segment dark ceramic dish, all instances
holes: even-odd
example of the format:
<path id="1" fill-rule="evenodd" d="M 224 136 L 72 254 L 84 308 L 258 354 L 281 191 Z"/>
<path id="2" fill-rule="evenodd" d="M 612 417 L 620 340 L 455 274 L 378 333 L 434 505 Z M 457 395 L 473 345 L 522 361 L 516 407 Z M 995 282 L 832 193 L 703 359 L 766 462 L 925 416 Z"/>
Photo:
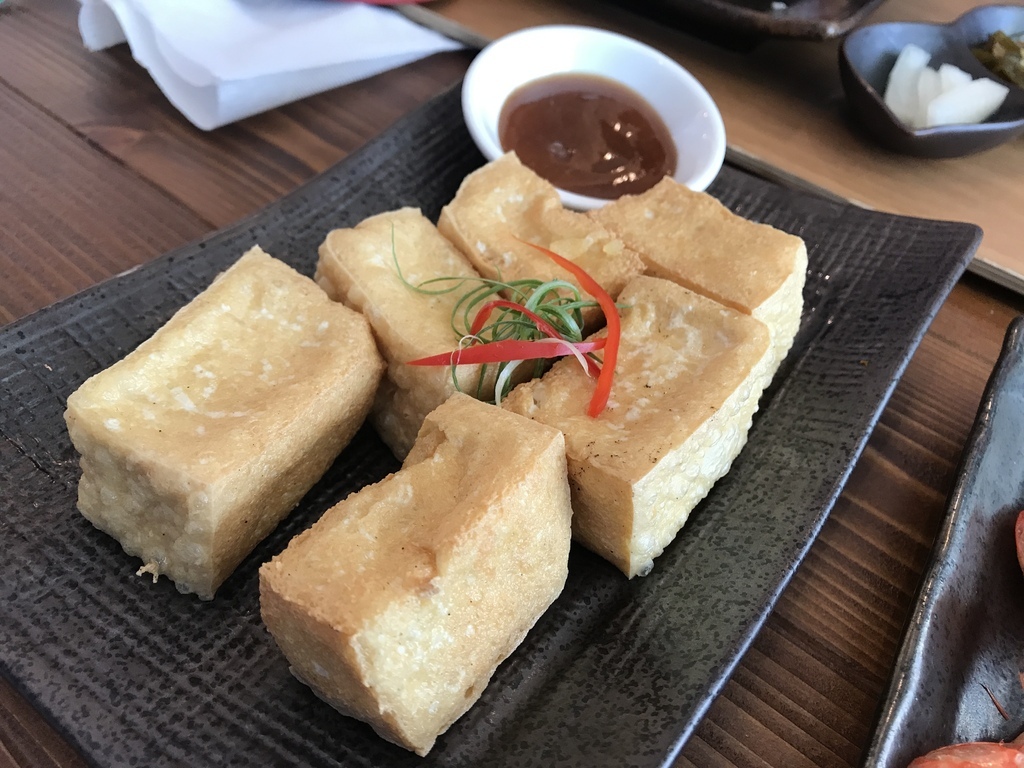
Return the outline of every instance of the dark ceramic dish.
<path id="1" fill-rule="evenodd" d="M 1020 445 L 1024 429 L 1024 318 L 1018 318 L 1010 325 L 999 360 L 986 388 L 937 542 L 899 653 L 896 667 L 865 764 L 866 768 L 905 768 L 913 758 L 941 746 L 959 742 L 1012 740 L 1024 729 L 1024 692 L 1019 675 L 1024 668 L 1024 578 L 1014 549 L 1014 525 L 1018 511 L 1024 507 L 1024 460 Z M 1004 706 L 1011 719 L 1003 720 L 984 687 Z"/>
<path id="2" fill-rule="evenodd" d="M 646 578 L 629 581 L 598 557 L 574 548 L 567 588 L 492 680 L 478 703 L 443 736 L 427 759 L 419 758 L 379 739 L 368 727 L 334 712 L 294 679 L 259 619 L 257 568 L 340 498 L 397 467 L 371 430 L 364 430 L 287 520 L 245 561 L 209 603 L 178 594 L 170 583 L 135 577 L 139 563 L 74 511 L 79 469 L 61 417 L 67 396 L 87 377 L 124 356 L 255 242 L 309 275 L 326 231 L 402 205 L 420 206 L 433 218 L 482 159 L 463 124 L 456 89 L 403 120 L 367 147 L 251 218 L 7 327 L 0 336 L 0 669 L 93 765 L 202 766 L 518 767 L 583 768 L 669 765 L 750 643 L 827 516 L 912 351 L 978 245 L 980 231 L 971 225 L 895 217 L 798 194 L 727 167 L 709 189 L 733 211 L 805 237 L 810 257 L 803 321 L 792 351 L 763 398 L 745 449 Z"/>
<path id="3" fill-rule="evenodd" d="M 986 6 L 972 10 L 947 25 L 902 22 L 871 25 L 856 30 L 845 38 L 840 48 L 839 59 L 841 78 L 853 115 L 880 144 L 894 151 L 927 158 L 944 158 L 968 155 L 986 150 L 1013 139 L 1024 132 L 1024 89 L 1012 85 L 1004 103 L 990 119 L 980 124 L 944 126 L 913 130 L 904 125 L 884 104 L 883 97 L 890 72 L 898 54 L 906 44 L 914 43 L 933 55 L 929 66 L 935 68 L 944 63 L 952 64 L 966 71 L 976 78 L 985 77 L 1003 82 L 993 75 L 975 58 L 970 49 L 984 42 L 991 33 L 1000 30 L 1013 34 L 1024 32 L 1024 6 Z"/>
<path id="4" fill-rule="evenodd" d="M 846 33 L 867 16 L 883 0 L 788 0 L 773 9 L 772 0 L 609 0 L 632 11 L 658 20 L 690 33 L 709 38 L 732 47 L 742 47 L 765 38 L 792 38 L 814 40 L 832 39 Z"/>

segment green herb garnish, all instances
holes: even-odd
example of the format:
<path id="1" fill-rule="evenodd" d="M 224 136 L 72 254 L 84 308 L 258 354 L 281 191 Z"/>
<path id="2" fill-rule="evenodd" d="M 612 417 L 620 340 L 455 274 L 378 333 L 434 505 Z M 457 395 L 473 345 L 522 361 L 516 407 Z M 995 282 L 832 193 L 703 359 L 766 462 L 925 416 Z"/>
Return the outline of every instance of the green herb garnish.
<path id="1" fill-rule="evenodd" d="M 410 283 L 402 273 L 392 237 L 392 254 L 397 274 L 404 284 L 412 290 L 425 295 L 440 295 L 462 292 L 451 314 L 451 325 L 455 341 L 462 347 L 471 344 L 487 344 L 497 342 L 527 342 L 556 338 L 575 344 L 581 343 L 584 325 L 583 310 L 599 306 L 597 301 L 582 299 L 579 288 L 566 280 L 525 279 L 510 281 L 480 277 L 445 276 L 425 280 L 417 284 Z M 524 362 L 532 362 L 532 377 L 540 376 L 551 362 L 546 357 L 531 360 L 515 359 L 481 364 L 475 388 L 475 397 L 499 404 L 514 386 L 513 374 Z M 458 391 L 463 391 L 457 376 L 456 365 L 450 364 L 452 381 Z M 598 370 L 593 358 L 589 354 L 584 358 L 593 374 Z"/>

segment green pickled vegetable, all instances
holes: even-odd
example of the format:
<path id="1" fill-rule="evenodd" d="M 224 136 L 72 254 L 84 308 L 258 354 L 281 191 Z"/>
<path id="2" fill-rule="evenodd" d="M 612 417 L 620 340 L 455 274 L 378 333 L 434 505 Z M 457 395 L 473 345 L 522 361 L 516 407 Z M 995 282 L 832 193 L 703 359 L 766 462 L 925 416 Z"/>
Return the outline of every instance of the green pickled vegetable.
<path id="1" fill-rule="evenodd" d="M 991 35 L 984 45 L 972 49 L 974 54 L 982 64 L 995 74 L 1004 80 L 1020 87 L 1024 87 L 1024 40 L 1019 36 L 1014 37 L 1000 30 Z"/>

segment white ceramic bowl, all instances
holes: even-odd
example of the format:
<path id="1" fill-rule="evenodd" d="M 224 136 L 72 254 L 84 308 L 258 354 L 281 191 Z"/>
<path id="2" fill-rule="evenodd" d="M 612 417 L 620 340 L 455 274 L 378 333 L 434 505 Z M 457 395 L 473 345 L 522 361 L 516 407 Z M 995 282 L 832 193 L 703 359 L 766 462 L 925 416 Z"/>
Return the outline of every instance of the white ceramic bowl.
<path id="1" fill-rule="evenodd" d="M 498 133 L 498 122 L 502 107 L 511 93 L 525 83 L 550 75 L 576 73 L 598 75 L 620 82 L 644 97 L 665 122 L 676 145 L 679 161 L 673 178 L 696 191 L 703 191 L 718 174 L 724 160 L 726 143 L 724 126 L 717 106 L 704 88 L 687 70 L 657 50 L 630 38 L 604 30 L 578 26 L 552 25 L 525 29 L 495 40 L 479 53 L 467 71 L 462 90 L 462 103 L 465 120 L 473 138 L 485 157 L 492 160 L 503 154 Z M 558 190 L 565 205 L 580 210 L 597 208 L 610 201 Z"/>

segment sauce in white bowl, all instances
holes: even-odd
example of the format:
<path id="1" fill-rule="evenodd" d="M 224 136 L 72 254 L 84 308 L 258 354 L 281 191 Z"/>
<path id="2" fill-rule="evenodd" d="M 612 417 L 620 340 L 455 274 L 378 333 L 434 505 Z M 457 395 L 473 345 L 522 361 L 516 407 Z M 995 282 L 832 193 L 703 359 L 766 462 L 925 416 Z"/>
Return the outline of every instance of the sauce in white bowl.
<path id="1" fill-rule="evenodd" d="M 594 76 L 618 83 L 641 98 L 649 107 L 655 122 L 664 123 L 675 158 L 673 178 L 697 192 L 705 189 L 717 175 L 724 160 L 726 141 L 721 115 L 709 94 L 692 75 L 666 55 L 631 38 L 603 30 L 574 26 L 555 25 L 525 29 L 494 41 L 477 56 L 467 72 L 462 91 L 463 113 L 472 137 L 484 155 L 491 161 L 513 147 L 503 146 L 500 123 L 502 111 L 511 96 L 529 83 L 561 75 Z M 599 191 L 601 197 L 558 189 L 564 204 L 581 211 L 599 207 L 620 193 L 609 190 Z M 603 125 L 606 134 L 618 127 L 627 135 L 633 132 L 613 122 Z M 598 140 L 602 133 L 602 123 L 594 117 L 592 130 Z M 547 176 L 543 167 L 535 167 L 520 153 L 520 160 L 543 176 Z M 621 193 L 638 191 L 634 185 L 624 184 Z M 619 178 L 634 174 L 627 169 Z M 563 150 L 557 146 L 555 157 Z"/>

